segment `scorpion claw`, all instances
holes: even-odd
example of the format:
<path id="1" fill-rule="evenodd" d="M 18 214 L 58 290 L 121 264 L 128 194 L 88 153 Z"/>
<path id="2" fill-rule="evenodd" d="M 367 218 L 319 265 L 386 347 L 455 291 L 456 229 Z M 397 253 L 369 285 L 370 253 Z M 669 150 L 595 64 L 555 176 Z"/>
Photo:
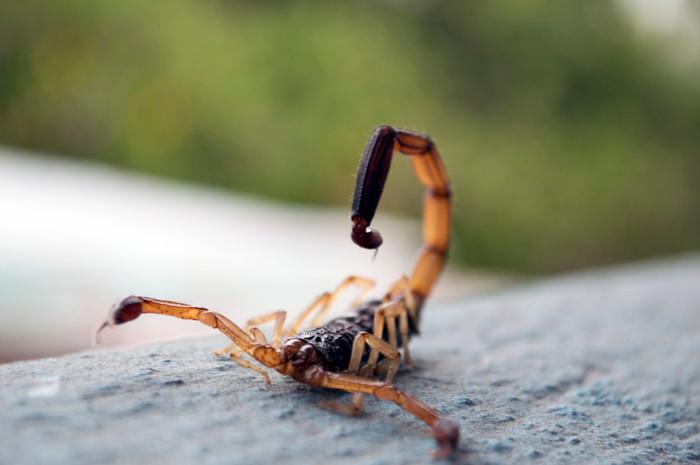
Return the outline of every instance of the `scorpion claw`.
<path id="1" fill-rule="evenodd" d="M 135 296 L 128 296 L 114 304 L 107 318 L 100 326 L 97 330 L 94 337 L 93 344 L 96 345 L 100 343 L 100 334 L 104 329 L 125 323 L 135 319 L 140 316 L 143 310 L 143 299 Z"/>
<path id="2" fill-rule="evenodd" d="M 449 419 L 441 418 L 432 427 L 432 435 L 435 439 L 438 445 L 438 449 L 433 452 L 433 458 L 441 458 L 450 455 L 456 448 L 459 438 L 459 425 L 454 421 Z"/>

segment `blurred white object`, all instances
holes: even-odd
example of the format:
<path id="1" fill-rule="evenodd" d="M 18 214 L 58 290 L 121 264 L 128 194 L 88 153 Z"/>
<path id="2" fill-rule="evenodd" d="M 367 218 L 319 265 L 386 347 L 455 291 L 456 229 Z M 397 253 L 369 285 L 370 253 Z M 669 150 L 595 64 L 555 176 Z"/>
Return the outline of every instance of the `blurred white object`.
<path id="1" fill-rule="evenodd" d="M 401 220 L 380 211 L 375 223 L 386 239 L 375 261 L 372 252 L 360 249 L 350 241 L 349 209 L 304 208 L 262 201 L 224 191 L 171 182 L 99 166 L 0 148 L 0 361 L 54 354 L 90 347 L 93 333 L 114 301 L 129 294 L 152 296 L 214 308 L 242 324 L 253 315 L 279 308 L 298 312 L 320 293 L 332 288 L 350 273 L 378 279 L 378 292 L 411 268 L 421 236 L 418 222 Z M 208 333 L 208 327 L 168 318 L 143 318 L 127 327 L 103 332 L 102 342 L 106 345 Z M 354 186 L 347 185 L 349 199 Z"/>
<path id="2" fill-rule="evenodd" d="M 31 399 L 46 399 L 55 397 L 60 393 L 61 387 L 61 380 L 60 376 L 48 376 L 46 377 L 42 377 L 35 381 L 35 385 L 27 391 L 27 397 Z"/>

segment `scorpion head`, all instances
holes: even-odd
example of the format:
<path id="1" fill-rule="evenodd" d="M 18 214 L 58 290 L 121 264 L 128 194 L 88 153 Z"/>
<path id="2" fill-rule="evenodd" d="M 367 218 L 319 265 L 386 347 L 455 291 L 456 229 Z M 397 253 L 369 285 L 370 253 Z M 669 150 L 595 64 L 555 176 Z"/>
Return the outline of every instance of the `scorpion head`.
<path id="1" fill-rule="evenodd" d="M 323 371 L 323 360 L 316 348 L 312 345 L 305 341 L 297 338 L 291 338 L 284 343 L 280 351 L 280 358 L 283 363 L 286 363 L 286 374 L 298 380 L 315 386 L 319 380 L 316 379 L 319 373 Z"/>
<path id="2" fill-rule="evenodd" d="M 318 365 L 322 361 L 317 349 L 307 342 L 297 338 L 291 338 L 284 343 L 281 350 L 281 360 L 284 362 L 289 362 L 297 370 L 303 370 L 313 365 Z"/>

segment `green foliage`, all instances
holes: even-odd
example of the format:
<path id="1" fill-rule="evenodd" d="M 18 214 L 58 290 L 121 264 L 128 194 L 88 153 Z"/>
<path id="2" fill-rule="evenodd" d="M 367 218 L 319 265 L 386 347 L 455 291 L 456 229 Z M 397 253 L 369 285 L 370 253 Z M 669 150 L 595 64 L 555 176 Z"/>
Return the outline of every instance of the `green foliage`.
<path id="1" fill-rule="evenodd" d="M 353 174 L 366 139 L 374 125 L 385 123 L 426 131 L 436 139 L 446 161 L 456 192 L 454 255 L 468 264 L 529 271 L 549 271 L 679 251 L 700 245 L 700 84 L 665 64 L 662 46 L 640 38 L 613 2 L 491 0 L 487 2 L 434 1 L 372 2 L 241 2 L 149 1 L 95 2 L 78 0 L 49 2 L 11 1 L 0 3 L 0 142 L 95 160 L 147 172 L 228 187 L 288 201 L 348 205 L 353 186 Z M 398 169 L 390 181 L 383 209 L 420 214 L 420 192 L 407 169 Z"/>

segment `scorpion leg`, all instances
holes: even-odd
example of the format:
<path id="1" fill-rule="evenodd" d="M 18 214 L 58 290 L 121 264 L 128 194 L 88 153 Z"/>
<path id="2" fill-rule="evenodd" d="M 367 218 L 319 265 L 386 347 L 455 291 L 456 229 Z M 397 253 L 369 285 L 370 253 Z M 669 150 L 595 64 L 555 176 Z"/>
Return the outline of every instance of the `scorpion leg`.
<path id="1" fill-rule="evenodd" d="M 402 301 L 404 310 L 400 311 L 398 316 L 399 320 L 399 330 L 401 338 L 403 353 L 403 360 L 406 365 L 411 365 L 412 361 L 410 355 L 409 345 L 410 331 L 410 324 L 412 323 L 416 332 L 418 332 L 418 324 L 415 300 L 411 291 L 409 278 L 402 276 L 397 282 L 393 284 L 385 297 L 386 301 L 395 300 Z"/>
<path id="2" fill-rule="evenodd" d="M 352 285 L 360 286 L 363 290 L 356 300 L 358 300 L 375 285 L 375 281 L 370 279 L 356 276 L 349 276 L 340 283 L 333 292 L 325 292 L 312 302 L 313 303 L 302 312 L 285 332 L 285 335 L 290 336 L 299 332 L 302 328 L 306 319 L 315 311 L 317 312 L 312 321 L 311 326 L 318 326 L 325 317 L 330 309 L 333 302 L 340 293 Z"/>
<path id="3" fill-rule="evenodd" d="M 265 384 L 269 386 L 271 382 L 269 375 L 266 370 L 246 360 L 241 357 L 245 352 L 234 344 L 232 344 L 226 348 L 227 352 L 229 352 L 229 356 L 232 360 L 245 368 L 251 369 L 259 374 L 263 377 Z"/>
<path id="4" fill-rule="evenodd" d="M 352 353 L 347 372 L 353 375 L 360 375 L 360 365 L 365 353 L 366 346 L 371 347 L 370 360 L 374 359 L 374 365 L 370 369 L 369 363 L 365 368 L 365 375 L 372 376 L 375 370 L 378 357 L 379 354 L 385 356 L 388 363 L 385 382 L 391 384 L 398 370 L 401 360 L 401 355 L 397 349 L 395 344 L 388 343 L 381 338 L 383 330 L 384 320 L 381 316 L 377 321 L 377 313 L 381 312 L 385 316 L 385 310 L 379 310 L 375 315 L 374 334 L 370 334 L 366 332 L 359 333 L 354 339 L 352 349 Z M 336 402 L 324 401 L 320 403 L 321 406 L 341 413 L 355 415 L 361 411 L 364 399 L 364 394 L 360 393 L 354 393 L 350 404 Z M 394 340 L 395 338 L 395 326 L 394 328 Z"/>
<path id="5" fill-rule="evenodd" d="M 267 339 L 262 331 L 257 327 L 253 327 L 249 329 L 249 332 L 254 339 L 258 344 L 267 345 L 268 343 Z"/>
<path id="6" fill-rule="evenodd" d="M 370 394 L 381 400 L 392 401 L 406 411 L 430 426 L 432 430 L 432 434 L 439 446 L 438 450 L 433 453 L 434 457 L 443 457 L 449 455 L 456 448 L 459 437 L 459 425 L 452 420 L 441 417 L 430 407 L 391 384 L 358 377 L 353 375 L 328 372 L 323 372 L 318 375 L 317 381 L 319 385 L 323 387 L 342 390 L 353 393 Z"/>
<path id="7" fill-rule="evenodd" d="M 361 291 L 354 300 L 352 305 L 355 306 L 360 303 L 363 297 L 376 285 L 374 280 L 353 275 L 351 275 L 344 279 L 331 294 L 327 305 L 321 307 L 312 321 L 311 326 L 314 327 L 321 325 L 325 319 L 329 310 L 334 300 L 346 289 L 354 285 L 360 287 Z"/>
<path id="8" fill-rule="evenodd" d="M 387 374 L 385 382 L 392 383 L 398 369 L 401 359 L 401 353 L 392 345 L 374 335 L 364 332 L 356 336 L 353 343 L 351 359 L 348 370 L 349 373 L 356 374 L 360 373 L 360 364 L 365 352 L 365 346 L 368 345 L 372 352 L 376 352 L 384 356 L 388 361 Z"/>
<path id="9" fill-rule="evenodd" d="M 275 311 L 249 319 L 246 324 L 246 330 L 250 331 L 258 328 L 253 328 L 271 321 L 275 321 L 273 332 L 273 346 L 278 349 L 281 345 L 281 338 L 286 317 L 287 312 L 283 311 Z"/>
<path id="10" fill-rule="evenodd" d="M 388 302 L 389 301 L 403 299 L 409 314 L 414 321 L 414 323 L 417 327 L 416 301 L 411 291 L 410 280 L 405 274 L 391 286 L 384 299 Z"/>
<path id="11" fill-rule="evenodd" d="M 245 329 L 256 342 L 258 344 L 265 345 L 269 344 L 263 332 L 257 327 L 252 327 L 251 328 L 249 324 Z M 214 350 L 213 353 L 214 355 L 221 356 L 225 355 L 230 356 L 240 350 L 236 343 L 231 343 L 225 347 L 221 349 Z M 275 348 L 279 348 L 278 346 L 274 346 Z"/>
<path id="12" fill-rule="evenodd" d="M 412 364 L 412 360 L 410 355 L 409 344 L 410 333 L 409 320 L 409 314 L 405 304 L 403 308 L 399 315 L 399 326 L 401 337 L 404 363 L 409 366 L 413 365 Z"/>
<path id="13" fill-rule="evenodd" d="M 374 313 L 373 334 L 377 339 L 382 340 L 385 326 L 387 330 L 389 340 L 388 345 L 396 350 L 398 346 L 396 331 L 396 319 L 405 309 L 401 302 L 391 302 L 379 307 Z M 374 376 L 376 369 L 380 351 L 372 347 L 367 362 L 362 374 L 368 377 Z"/>
<path id="14" fill-rule="evenodd" d="M 409 315 L 403 302 L 399 301 L 395 302 L 397 306 L 396 309 L 399 322 L 399 332 L 401 336 L 402 353 L 401 356 L 403 363 L 408 366 L 412 366 L 412 362 L 409 348 L 410 336 Z M 386 325 L 390 344 L 398 350 L 398 345 L 390 343 L 396 340 L 395 334 L 396 330 L 396 318 L 385 314 Z M 384 359 L 376 364 L 376 372 L 382 374 L 386 372 L 387 367 L 385 366 L 388 360 Z M 370 375 L 370 367 L 367 367 L 366 375 Z M 392 333 L 395 335 L 392 337 Z"/>
<path id="15" fill-rule="evenodd" d="M 296 334 L 300 331 L 306 319 L 317 309 L 328 305 L 331 295 L 329 292 L 325 292 L 318 297 L 303 311 L 299 315 L 290 326 L 284 332 L 286 337 Z"/>
<path id="16" fill-rule="evenodd" d="M 280 336 L 286 315 L 286 311 L 275 311 L 250 319 L 246 324 L 245 330 L 251 335 L 258 344 L 265 345 L 268 343 L 264 334 L 256 325 L 260 325 L 275 319 L 275 324 L 273 332 L 273 347 L 278 349 L 281 344 Z M 220 355 L 228 354 L 230 359 L 242 366 L 257 372 L 262 376 L 266 385 L 270 385 L 271 381 L 268 373 L 263 369 L 247 360 L 243 359 L 241 356 L 244 352 L 236 343 L 233 343 L 222 349 L 214 351 L 214 355 Z"/>
<path id="17" fill-rule="evenodd" d="M 187 304 L 176 302 L 145 297 L 130 296 L 123 299 L 114 305 L 107 319 L 98 330 L 98 333 L 106 327 L 122 324 L 134 320 L 144 313 L 159 314 L 178 318 L 198 321 L 225 334 L 239 348 L 267 367 L 277 369 L 283 365 L 277 350 L 269 345 L 259 343 L 256 339 L 239 327 L 225 316 L 202 307 L 195 307 Z M 240 358 L 237 354 L 235 358 Z"/>
<path id="18" fill-rule="evenodd" d="M 364 356 L 366 345 L 382 354 L 389 361 L 385 383 L 391 383 L 398 369 L 401 359 L 401 355 L 397 349 L 383 340 L 367 332 L 361 332 L 355 338 L 353 342 L 351 358 L 347 372 L 353 375 L 359 375 L 361 361 Z M 337 411 L 344 414 L 356 415 L 361 411 L 363 403 L 364 393 L 354 393 L 350 404 L 328 401 L 323 401 L 319 403 L 322 407 Z"/>

